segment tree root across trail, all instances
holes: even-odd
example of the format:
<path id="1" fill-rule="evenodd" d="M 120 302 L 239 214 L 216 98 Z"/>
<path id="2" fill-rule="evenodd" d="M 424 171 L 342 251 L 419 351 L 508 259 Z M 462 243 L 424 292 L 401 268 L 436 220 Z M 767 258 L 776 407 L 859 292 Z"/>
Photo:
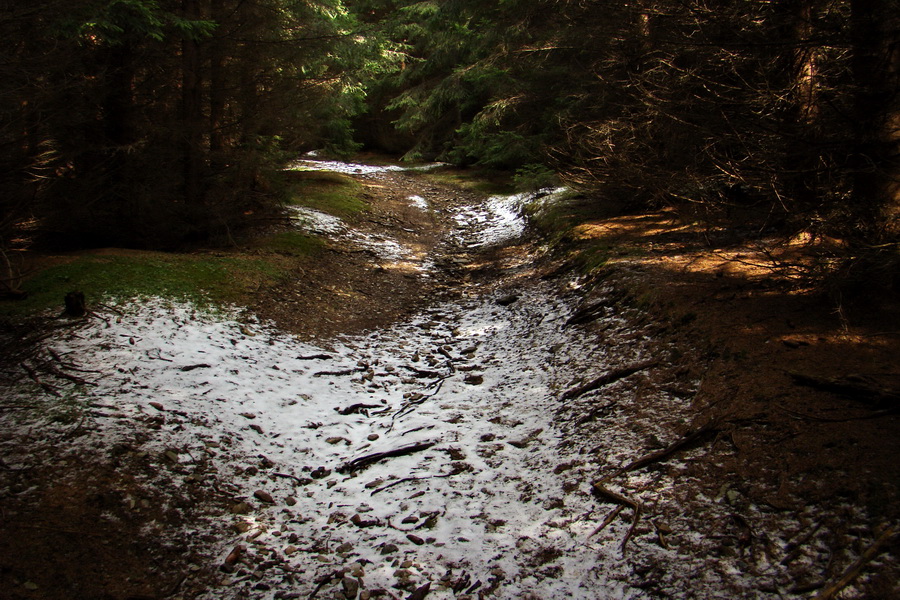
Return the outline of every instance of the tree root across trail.
<path id="1" fill-rule="evenodd" d="M 889 510 L 873 517 L 863 501 L 797 495 L 778 468 L 777 444 L 770 445 L 765 469 L 754 469 L 753 436 L 783 440 L 803 434 L 760 414 L 741 415 L 706 397 L 715 372 L 697 373 L 691 346 L 629 301 L 627 282 L 594 286 L 589 299 L 571 295 L 565 270 L 539 257 L 515 224 L 504 239 L 505 207 L 399 172 L 361 180 L 373 188 L 374 219 L 384 240 L 397 232 L 384 225 L 432 218 L 430 246 L 422 256 L 405 258 L 405 275 L 366 286 L 368 306 L 351 293 L 363 279 L 393 273 L 388 259 L 335 244 L 335 270 L 334 298 L 353 298 L 356 305 L 324 308 L 308 299 L 298 301 L 311 316 L 275 319 L 302 339 L 268 325 L 201 315 L 188 308 L 151 301 L 53 333 L 41 343 L 43 362 L 28 359 L 37 379 L 17 365 L 0 410 L 4 517 L 0 525 L 0 596 L 14 598 L 132 597 L 209 599 L 264 598 L 448 598 L 757 597 L 861 597 L 896 574 Z M 340 315 L 354 334 L 333 338 Z M 59 399 L 36 382 L 52 382 Z M 415 286 L 429 297 L 412 301 Z"/>

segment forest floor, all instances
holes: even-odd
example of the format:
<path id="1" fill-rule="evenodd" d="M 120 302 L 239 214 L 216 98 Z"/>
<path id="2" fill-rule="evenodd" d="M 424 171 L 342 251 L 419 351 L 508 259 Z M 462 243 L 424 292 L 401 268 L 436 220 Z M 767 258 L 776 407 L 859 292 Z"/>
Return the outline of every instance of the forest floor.
<path id="1" fill-rule="evenodd" d="M 876 292 L 838 301 L 812 289 L 794 274 L 771 269 L 772 252 L 809 253 L 812 249 L 741 243 L 665 212 L 578 222 L 563 253 L 524 227 L 521 198 L 488 198 L 416 172 L 341 165 L 364 185 L 370 209 L 346 224 L 308 210 L 299 214 L 300 225 L 329 239 L 325 251 L 296 268 L 296 276 L 259 290 L 248 309 L 214 316 L 186 305 L 159 301 L 100 307 L 86 320 L 45 319 L 34 325 L 42 341 L 24 364 L 4 365 L 0 425 L 0 597 L 9 599 L 416 598 L 895 598 L 899 594 L 900 442 L 896 390 L 900 389 L 900 304 Z M 574 269 L 601 247 L 606 264 L 585 276 Z"/>

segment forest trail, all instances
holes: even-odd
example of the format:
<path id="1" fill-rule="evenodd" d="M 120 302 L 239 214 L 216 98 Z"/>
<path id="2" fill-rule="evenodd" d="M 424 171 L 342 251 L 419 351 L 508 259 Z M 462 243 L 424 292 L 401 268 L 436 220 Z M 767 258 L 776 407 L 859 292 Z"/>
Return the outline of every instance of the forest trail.
<path id="1" fill-rule="evenodd" d="M 578 279 L 554 275 L 528 236 L 519 197 L 482 198 L 395 170 L 355 165 L 348 170 L 377 192 L 366 225 L 354 226 L 306 211 L 298 224 L 332 238 L 332 257 L 256 308 L 263 321 L 236 315 L 208 315 L 187 306 L 158 301 L 116 307 L 46 340 L 45 352 L 88 383 L 69 389 L 66 402 L 81 417 L 73 424 L 36 411 L 3 412 L 4 537 L 10 542 L 0 570 L 0 588 L 8 598 L 386 598 L 473 599 L 652 598 L 805 598 L 824 585 L 819 578 L 833 547 L 846 543 L 839 564 L 865 550 L 856 529 L 869 519 L 861 508 L 845 502 L 785 508 L 758 502 L 741 474 L 715 480 L 713 468 L 736 453 L 740 441 L 717 435 L 719 425 L 699 421 L 692 402 L 699 386 L 677 359 L 691 348 L 675 348 L 613 286 L 599 287 L 584 306 Z M 318 276 L 327 297 L 304 294 Z M 709 427 L 689 445 L 679 443 L 704 424 Z M 59 567 L 51 572 L 44 567 L 49 556 Z M 33 382 L 23 377 L 19 397 Z"/>

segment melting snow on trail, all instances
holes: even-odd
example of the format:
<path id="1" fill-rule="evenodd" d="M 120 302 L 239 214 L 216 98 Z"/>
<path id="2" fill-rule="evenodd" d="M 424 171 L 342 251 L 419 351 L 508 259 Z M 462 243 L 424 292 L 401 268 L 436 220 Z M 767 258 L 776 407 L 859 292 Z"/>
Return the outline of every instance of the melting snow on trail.
<path id="1" fill-rule="evenodd" d="M 387 236 L 369 234 L 349 226 L 339 218 L 325 213 L 304 207 L 292 207 L 300 227 L 309 232 L 325 235 L 333 239 L 344 241 L 358 248 L 369 251 L 379 258 L 386 260 L 400 260 L 414 256 L 414 251 L 398 241 Z"/>
<path id="2" fill-rule="evenodd" d="M 132 416 L 157 414 L 151 402 L 161 404 L 168 418 L 155 443 L 159 452 L 174 448 L 185 467 L 212 459 L 220 476 L 231 474 L 253 508 L 250 515 L 235 517 L 248 534 L 227 542 L 224 550 L 250 538 L 251 552 L 273 551 L 284 558 L 283 568 L 304 574 L 308 582 L 343 564 L 364 572 L 366 588 L 388 588 L 400 582 L 446 584 L 428 597 L 449 598 L 471 587 L 496 589 L 499 598 L 523 598 L 528 591 L 541 598 L 586 597 L 583 587 L 601 585 L 615 597 L 625 575 L 612 559 L 601 583 L 582 555 L 593 521 L 583 519 L 593 508 L 590 497 L 567 488 L 559 466 L 573 457 L 560 456 L 553 420 L 558 389 L 599 352 L 562 332 L 569 308 L 546 288 L 534 288 L 506 308 L 489 297 L 435 307 L 410 322 L 369 336 L 344 338 L 329 349 L 308 345 L 260 326 L 254 333 L 237 322 L 200 316 L 189 308 L 158 303 L 135 310 L 105 328 L 102 323 L 55 346 L 62 357 L 93 357 L 86 365 L 109 373 L 89 393 L 93 400 L 113 398 L 119 410 Z M 267 467 L 246 478 L 247 468 L 261 462 Z M 273 503 L 255 500 L 257 489 L 271 495 Z M 409 454 L 376 456 L 400 450 Z"/>
<path id="3" fill-rule="evenodd" d="M 538 199 L 552 198 L 565 192 L 566 188 L 559 188 L 551 191 L 529 192 L 505 196 L 500 195 L 490 197 L 482 204 L 468 206 L 460 209 L 454 217 L 457 223 L 456 241 L 466 248 L 477 249 L 509 242 L 522 236 L 526 229 L 527 223 L 523 215 L 525 205 Z"/>

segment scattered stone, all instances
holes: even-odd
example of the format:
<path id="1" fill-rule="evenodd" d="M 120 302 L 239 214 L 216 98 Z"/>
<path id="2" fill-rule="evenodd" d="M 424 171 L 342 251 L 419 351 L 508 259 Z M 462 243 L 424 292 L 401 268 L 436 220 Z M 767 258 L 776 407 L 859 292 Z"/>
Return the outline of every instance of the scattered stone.
<path id="1" fill-rule="evenodd" d="M 234 524 L 234 529 L 239 533 L 246 533 L 251 528 L 251 524 L 246 522 L 242 521 Z"/>
<path id="2" fill-rule="evenodd" d="M 236 545 L 233 549 L 227 556 L 224 561 L 225 565 L 233 566 L 238 562 L 244 553 L 246 549 L 243 545 Z"/>
<path id="3" fill-rule="evenodd" d="M 337 547 L 335 551 L 338 553 L 348 553 L 352 551 L 354 547 L 350 542 L 345 542 Z"/>
<path id="4" fill-rule="evenodd" d="M 292 496 L 289 496 L 285 498 L 285 503 L 289 506 L 294 506 L 298 503 L 296 498 Z"/>
<path id="5" fill-rule="evenodd" d="M 469 374 L 465 376 L 463 382 L 469 385 L 481 385 L 484 381 L 484 377 L 481 375 Z"/>
<path id="6" fill-rule="evenodd" d="M 164 411 L 164 407 L 161 403 L 152 401 L 148 403 L 150 404 L 149 405 L 159 411 Z"/>
<path id="7" fill-rule="evenodd" d="M 356 597 L 359 591 L 359 584 L 358 580 L 345 576 L 342 580 L 342 584 L 344 595 L 348 600 L 355 600 Z"/>
<path id="8" fill-rule="evenodd" d="M 249 428 L 257 432 L 257 433 L 261 435 L 265 434 L 261 426 L 255 424 L 251 424 L 250 426 L 249 424 Z"/>
<path id="9" fill-rule="evenodd" d="M 314 479 L 321 479 L 327 477 L 331 474 L 330 470 L 320 466 L 312 471 L 309 475 Z"/>
<path id="10" fill-rule="evenodd" d="M 500 298 L 496 301 L 498 305 L 503 306 L 508 306 L 514 303 L 519 300 L 519 296 L 515 294 L 511 294 Z"/>
<path id="11" fill-rule="evenodd" d="M 380 438 L 379 434 L 375 433 L 374 433 L 367 435 L 367 440 L 371 441 L 375 441 L 379 439 Z"/>
<path id="12" fill-rule="evenodd" d="M 298 551 L 297 547 L 293 545 L 289 545 L 284 549 L 284 553 L 286 556 L 290 556 L 294 554 Z"/>
<path id="13" fill-rule="evenodd" d="M 426 541 L 420 537 L 413 534 L 407 534 L 407 539 L 411 542 L 416 545 L 423 545 Z"/>
<path id="14" fill-rule="evenodd" d="M 334 436 L 336 437 L 330 437 L 325 440 L 327 444 L 334 445 L 343 442 L 349 445 L 351 442 L 344 437 Z"/>
<path id="15" fill-rule="evenodd" d="M 255 466 L 249 466 L 244 470 L 244 474 L 251 477 L 256 475 L 259 473 L 259 469 Z"/>
<path id="16" fill-rule="evenodd" d="M 246 502 L 242 502 L 234 505 L 230 509 L 233 514 L 239 515 L 243 515 L 248 514 L 253 510 L 253 506 Z"/>
<path id="17" fill-rule="evenodd" d="M 395 544 L 389 543 L 382 546 L 381 551 L 380 550 L 381 555 L 387 555 L 391 554 L 396 553 L 399 549 Z"/>
<path id="18" fill-rule="evenodd" d="M 380 524 L 379 523 L 378 520 L 364 520 L 359 514 L 355 514 L 350 520 L 353 524 L 360 528 L 365 528 Z"/>
<path id="19" fill-rule="evenodd" d="M 487 433 L 489 434 L 485 434 L 480 437 L 480 441 L 485 442 L 490 442 L 496 439 L 496 435 L 492 433 Z"/>
<path id="20" fill-rule="evenodd" d="M 252 420 L 256 418 L 256 415 L 253 413 L 246 412 L 244 413 L 239 413 L 240 415 L 241 416 L 247 419 Z"/>
<path id="21" fill-rule="evenodd" d="M 418 522 L 419 518 L 415 516 L 411 515 L 405 518 L 400 522 L 403 524 L 414 524 Z"/>
<path id="22" fill-rule="evenodd" d="M 170 461 L 177 464 L 179 461 L 179 456 L 177 451 L 173 450 L 168 450 L 163 453 L 164 457 Z"/>
<path id="23" fill-rule="evenodd" d="M 254 497 L 263 502 L 272 504 L 274 501 L 273 497 L 267 492 L 263 490 L 257 490 L 253 493 Z"/>
<path id="24" fill-rule="evenodd" d="M 384 479 L 380 478 L 369 482 L 364 485 L 364 488 L 369 489 L 371 489 L 379 487 L 384 483 Z"/>
<path id="25" fill-rule="evenodd" d="M 406 600 L 423 600 L 427 596 L 430 591 L 430 581 L 424 585 L 418 588 L 409 595 Z"/>

